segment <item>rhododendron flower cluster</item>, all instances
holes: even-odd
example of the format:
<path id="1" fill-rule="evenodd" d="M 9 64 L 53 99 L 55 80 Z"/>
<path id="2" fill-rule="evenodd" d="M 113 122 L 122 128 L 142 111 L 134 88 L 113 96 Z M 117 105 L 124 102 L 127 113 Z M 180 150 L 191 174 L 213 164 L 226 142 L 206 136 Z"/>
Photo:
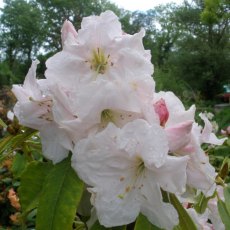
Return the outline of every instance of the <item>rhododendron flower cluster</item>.
<path id="1" fill-rule="evenodd" d="M 208 195 L 212 195 L 216 187 L 215 180 L 216 174 L 201 146 L 202 142 L 218 145 L 223 143 L 224 139 L 218 140 L 212 130 L 211 124 L 204 114 L 199 115 L 204 122 L 204 129 L 194 121 L 195 105 L 186 110 L 180 99 L 171 92 L 155 92 L 155 83 L 152 77 L 153 72 L 150 51 L 144 49 L 142 39 L 145 33 L 143 29 L 132 36 L 123 32 L 117 16 L 112 11 L 107 11 L 98 16 L 91 16 L 83 19 L 80 30 L 76 31 L 69 20 L 64 23 L 61 34 L 63 49 L 47 60 L 46 65 L 45 79 L 36 79 L 36 68 L 39 61 L 34 61 L 26 77 L 23 85 L 13 85 L 13 91 L 18 101 L 13 111 L 22 125 L 39 130 L 42 144 L 44 157 L 50 160 L 55 164 L 67 157 L 70 151 L 72 155 L 72 166 L 78 175 L 85 183 L 91 195 L 91 202 L 100 223 L 106 227 L 117 226 L 132 223 L 140 213 L 146 216 L 150 222 L 164 229 L 172 229 L 179 222 L 177 212 L 171 204 L 163 201 L 162 191 L 183 195 L 188 187 L 194 188 Z"/>

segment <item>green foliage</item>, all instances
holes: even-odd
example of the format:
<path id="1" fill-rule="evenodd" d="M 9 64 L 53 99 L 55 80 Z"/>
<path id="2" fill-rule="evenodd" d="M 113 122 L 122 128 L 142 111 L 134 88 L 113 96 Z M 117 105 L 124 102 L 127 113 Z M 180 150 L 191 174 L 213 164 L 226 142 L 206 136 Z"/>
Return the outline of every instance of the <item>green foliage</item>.
<path id="1" fill-rule="evenodd" d="M 218 201 L 218 210 L 221 218 L 224 224 L 226 229 L 230 229 L 230 213 L 227 208 L 226 205 L 228 203 L 223 202 L 220 198 Z M 227 192 L 225 192 L 225 200 L 227 195 L 227 200 L 229 200 L 229 196 L 230 194 Z M 228 205 L 229 207 L 229 204 Z"/>
<path id="2" fill-rule="evenodd" d="M 226 181 L 224 182 L 229 183 L 230 181 L 230 177 L 229 173 L 230 163 L 229 157 L 230 147 L 230 141 L 229 143 L 230 138 L 228 136 L 228 140 L 221 146 L 218 146 L 207 149 L 207 151 L 209 155 L 210 162 L 216 169 L 219 174 L 218 174 L 221 179 L 221 181 Z"/>
<path id="3" fill-rule="evenodd" d="M 207 207 L 208 201 L 213 198 L 214 198 L 216 194 L 215 193 L 211 196 L 209 197 L 205 197 L 205 196 L 202 192 L 196 197 L 196 201 L 194 205 L 194 209 L 195 209 L 197 213 L 203 214 L 205 211 Z"/>
<path id="4" fill-rule="evenodd" d="M 140 214 L 137 219 L 135 225 L 134 230 L 144 230 L 142 229 L 151 230 L 160 230 L 160 228 L 159 228 L 156 226 L 155 226 L 149 222 L 147 218 L 141 214 Z"/>
<path id="5" fill-rule="evenodd" d="M 0 62 L 0 87 L 1 89 L 4 85 L 8 85 L 12 83 L 13 76 L 12 72 L 9 67 L 7 63 L 6 62 L 2 62 L 1 64 Z"/>
<path id="6" fill-rule="evenodd" d="M 174 229 L 184 229 L 193 230 L 197 230 L 196 226 L 191 218 L 184 208 L 181 204 L 177 197 L 173 194 L 169 194 L 170 202 L 174 207 L 177 211 L 179 216 L 179 226 L 178 226 Z"/>
<path id="7" fill-rule="evenodd" d="M 222 1 L 218 4 L 218 21 L 212 24 L 203 23 L 200 16 L 204 10 L 202 4 L 201 5 L 195 2 L 192 4 L 186 3 L 179 7 L 175 8 L 171 11 L 168 9 L 172 25 L 163 23 L 165 32 L 161 35 L 161 33 L 157 33 L 156 36 L 160 36 L 158 39 L 163 39 L 165 45 L 168 41 L 164 41 L 164 34 L 166 34 L 170 38 L 169 42 L 170 48 L 168 54 L 165 56 L 162 70 L 166 72 L 166 73 L 170 71 L 170 75 L 174 76 L 170 82 L 171 84 L 175 78 L 180 79 L 192 88 L 193 91 L 201 93 L 203 99 L 214 100 L 217 94 L 221 92 L 223 84 L 228 81 L 229 75 L 230 74 L 228 66 L 230 65 L 229 52 L 229 27 L 228 27 L 230 18 L 228 13 L 227 13 L 229 6 Z M 162 55 L 162 52 L 157 52 L 157 56 Z M 166 17 L 163 13 L 162 17 Z"/>
<path id="8" fill-rule="evenodd" d="M 47 176 L 44 181 L 42 194 L 40 196 L 38 209 L 36 223 L 36 230 L 51 229 L 59 230 L 66 229 L 72 229 L 72 225 L 76 214 L 76 209 L 80 201 L 82 195 L 83 189 L 83 183 L 79 179 L 74 171 L 71 166 L 70 157 L 61 162 L 53 166 L 53 167 Z"/>
<path id="9" fill-rule="evenodd" d="M 2 11 L 1 20 L 3 32 L 3 44 L 6 49 L 6 54 L 8 59 L 15 57 L 19 55 L 21 60 L 26 59 L 30 61 L 33 54 L 36 54 L 42 43 L 43 38 L 42 33 L 43 35 L 42 26 L 42 20 L 41 13 L 37 5 L 33 2 L 28 2 L 24 0 L 5 0 L 5 6 Z"/>
<path id="10" fill-rule="evenodd" d="M 230 216 L 230 184 L 227 184 L 229 185 L 225 187 L 224 190 L 224 196 L 225 200 L 226 208 Z"/>
<path id="11" fill-rule="evenodd" d="M 107 228 L 101 225 L 100 224 L 98 220 L 97 220 L 91 228 L 88 229 L 93 230 L 126 230 L 126 226 L 121 226 L 115 227 Z"/>
<path id="12" fill-rule="evenodd" d="M 220 111 L 216 113 L 215 118 L 215 119 L 218 124 L 220 129 L 226 129 L 230 124 L 230 107 L 226 108 L 225 108 Z"/>
<path id="13" fill-rule="evenodd" d="M 16 179 L 20 177 L 24 170 L 27 164 L 27 161 L 26 156 L 19 153 L 15 153 L 17 154 L 14 156 L 12 167 L 11 169 L 13 174 Z"/>
<path id="14" fill-rule="evenodd" d="M 27 70 L 30 65 L 32 58 L 36 57 L 37 54 L 44 40 L 45 35 L 44 33 L 43 20 L 41 12 L 36 3 L 30 1 L 28 2 L 24 0 L 5 0 L 5 4 L 0 18 L 1 26 L 0 46 L 3 51 L 4 49 L 3 57 L 4 63 L 8 65 L 7 67 L 10 71 L 5 70 L 2 74 L 6 79 L 7 77 L 7 82 L 2 82 L 8 84 L 19 81 L 20 82 L 24 77 Z"/>
<path id="15" fill-rule="evenodd" d="M 18 192 L 19 192 L 20 201 L 22 208 L 23 216 L 27 216 L 29 212 L 38 207 L 39 199 L 42 191 L 44 180 L 53 166 L 49 163 L 45 163 L 39 162 L 34 161 L 36 162 L 31 162 L 26 168 L 21 177 L 21 184 Z"/>
<path id="16" fill-rule="evenodd" d="M 205 0 L 205 8 L 201 14 L 201 20 L 205 23 L 209 24 L 213 24 L 218 22 L 217 11 L 220 4 L 220 0 Z"/>

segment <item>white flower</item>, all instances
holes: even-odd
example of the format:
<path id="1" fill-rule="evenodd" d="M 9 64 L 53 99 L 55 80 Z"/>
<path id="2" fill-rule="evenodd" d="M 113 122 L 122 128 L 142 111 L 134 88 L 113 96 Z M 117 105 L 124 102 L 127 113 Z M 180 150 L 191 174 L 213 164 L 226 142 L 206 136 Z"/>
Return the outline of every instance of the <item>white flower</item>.
<path id="1" fill-rule="evenodd" d="M 188 121 L 193 121 L 194 119 L 195 111 L 195 107 L 193 104 L 187 111 L 185 108 L 183 104 L 179 98 L 172 92 L 168 91 L 169 92 L 165 92 L 161 91 L 162 92 L 155 93 L 154 96 L 154 103 L 155 103 L 161 99 L 163 99 L 165 102 L 169 115 L 169 116 L 165 124 L 165 128 L 170 127 L 180 123 Z"/>
<path id="2" fill-rule="evenodd" d="M 59 129 L 57 123 L 54 122 L 52 109 L 53 103 L 52 97 L 49 95 L 47 85 L 45 80 L 36 80 L 36 68 L 39 61 L 34 61 L 25 79 L 23 86 L 14 85 L 12 90 L 18 100 L 14 108 L 14 112 L 18 119 L 20 124 L 31 128 L 39 130 L 41 138 L 43 151 L 44 156 L 56 163 L 62 160 L 68 155 L 68 151 L 72 149 L 72 145 L 64 130 Z"/>
<path id="3" fill-rule="evenodd" d="M 151 74 L 153 73 L 153 67 L 150 61 L 150 56 L 149 51 L 144 50 L 142 39 L 144 35 L 144 31 L 143 30 L 134 35 L 122 34 L 121 25 L 116 15 L 112 11 L 107 11 L 98 16 L 92 16 L 84 18 L 82 22 L 82 27 L 77 33 L 69 22 L 65 22 L 62 31 L 62 40 L 64 44 L 64 49 L 49 59 L 48 58 L 47 65 L 46 78 L 51 82 L 56 82 L 68 88 L 74 88 L 79 84 L 87 83 L 95 80 L 98 78 L 103 78 L 110 81 L 116 79 L 124 81 L 133 77 L 139 77 L 139 79 L 143 79 L 145 77 L 151 78 Z"/>
<path id="4" fill-rule="evenodd" d="M 11 121 L 15 120 L 14 119 L 14 115 L 15 116 L 13 112 L 10 110 L 8 110 L 7 114 L 7 118 Z"/>
<path id="5" fill-rule="evenodd" d="M 205 125 L 202 131 L 200 138 L 200 142 L 203 143 L 208 143 L 216 145 L 222 145 L 227 138 L 218 139 L 214 133 L 212 132 L 213 128 L 211 123 L 205 115 L 206 114 L 200 113 L 199 115 L 203 121 L 204 121 Z"/>
<path id="6" fill-rule="evenodd" d="M 213 225 L 209 223 L 208 224 L 208 219 L 209 211 L 207 210 L 202 214 L 198 214 L 193 208 L 189 208 L 188 210 L 187 208 L 187 211 L 192 219 L 199 230 L 214 230 Z"/>
<path id="7" fill-rule="evenodd" d="M 164 123 L 164 127 L 168 140 L 169 144 L 169 148 L 173 155 L 178 156 L 183 156 L 187 155 L 189 158 L 187 169 L 187 184 L 192 187 L 198 189 L 202 191 L 207 195 L 212 195 L 215 189 L 215 178 L 216 176 L 215 169 L 209 162 L 209 158 L 205 154 L 201 147 L 201 145 L 205 139 L 206 143 L 212 136 L 212 143 L 214 139 L 213 134 L 211 134 L 211 130 L 210 124 L 206 118 L 202 116 L 205 122 L 205 128 L 201 133 L 201 128 L 198 124 L 194 122 L 195 106 L 191 106 L 189 110 L 186 111 L 184 106 L 178 97 L 177 97 L 171 92 L 160 92 L 154 94 L 154 105 L 160 100 L 164 100 L 165 106 L 164 110 L 168 110 L 168 116 Z M 159 120 L 161 120 L 162 113 L 158 112 Z"/>
<path id="8" fill-rule="evenodd" d="M 150 109 L 149 105 L 152 99 L 152 94 L 154 90 L 154 86 L 153 81 L 146 81 L 136 83 L 135 87 L 126 82 L 110 82 L 100 78 L 98 81 L 93 81 L 86 85 L 81 85 L 74 91 L 64 87 L 56 86 L 52 86 L 53 102 L 53 112 L 54 120 L 64 129 L 68 132 L 74 142 L 78 141 L 78 140 L 106 127 L 109 122 L 112 122 L 120 128 L 128 122 L 138 118 L 142 118 L 147 120 L 152 124 L 156 119 L 155 114 Z"/>
<path id="9" fill-rule="evenodd" d="M 52 98 L 49 96 L 44 94 L 44 92 L 47 89 L 43 87 L 42 82 L 44 80 L 36 80 L 36 70 L 38 61 L 34 61 L 25 79 L 23 86 L 17 85 L 13 85 L 12 91 L 15 95 L 17 97 L 18 101 L 15 106 L 14 111 L 15 114 L 18 118 L 21 124 L 38 130 L 41 126 L 49 124 L 53 120 L 51 106 L 52 108 Z"/>
<path id="10" fill-rule="evenodd" d="M 209 162 L 209 158 L 202 149 L 201 146 L 202 143 L 208 143 L 217 145 L 221 145 L 226 140 L 225 138 L 219 139 L 216 136 L 212 131 L 212 126 L 208 119 L 206 118 L 204 114 L 200 114 L 200 116 L 203 120 L 205 124 L 204 129 L 196 123 L 193 124 L 192 131 L 191 139 L 190 143 L 179 151 L 178 150 L 179 154 L 184 155 L 190 155 L 190 160 L 188 163 L 187 173 L 188 179 L 188 184 L 191 186 L 201 190 L 205 195 L 210 196 L 212 195 L 216 187 L 215 181 L 216 175 L 215 169 Z"/>
<path id="11" fill-rule="evenodd" d="M 150 221 L 160 227 L 171 229 L 178 223 L 178 217 L 176 212 L 170 204 L 163 203 L 160 188 L 174 193 L 178 192 L 182 193 L 185 190 L 186 176 L 187 157 L 174 157 L 168 156 L 168 148 L 167 139 L 162 128 L 156 124 L 149 125 L 146 121 L 138 119 L 128 123 L 122 128 L 118 128 L 111 123 L 102 131 L 78 142 L 74 150 L 72 158 L 72 166 L 77 172 L 81 179 L 87 184 L 92 187 L 90 190 L 93 194 L 93 205 L 95 206 L 100 223 L 108 227 L 121 225 L 130 223 L 134 221 L 140 212 L 147 216 Z"/>
<path id="12" fill-rule="evenodd" d="M 164 92 L 163 91 L 154 94 L 154 98 L 153 105 L 156 112 L 158 114 L 161 125 L 163 119 L 163 126 L 167 134 L 169 145 L 170 151 L 174 153 L 178 150 L 185 146 L 190 142 L 192 125 L 194 120 L 195 110 L 195 106 L 191 106 L 189 110 L 186 111 L 184 106 L 178 97 L 177 97 L 171 92 Z M 161 110 L 156 108 L 160 101 L 161 103 Z"/>

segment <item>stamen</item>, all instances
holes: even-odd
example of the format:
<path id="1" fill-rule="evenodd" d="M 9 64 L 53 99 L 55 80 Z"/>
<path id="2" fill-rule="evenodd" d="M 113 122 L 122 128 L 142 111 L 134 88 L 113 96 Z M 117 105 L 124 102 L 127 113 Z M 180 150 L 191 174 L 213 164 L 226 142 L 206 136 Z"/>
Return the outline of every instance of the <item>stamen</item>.
<path id="1" fill-rule="evenodd" d="M 108 65 L 109 62 L 108 61 L 110 57 L 110 55 L 105 55 L 102 49 L 98 48 L 95 50 L 93 50 L 92 57 L 91 61 L 90 59 L 91 66 L 90 64 L 90 68 L 96 72 L 96 73 L 100 74 L 104 74 L 106 72 Z"/>

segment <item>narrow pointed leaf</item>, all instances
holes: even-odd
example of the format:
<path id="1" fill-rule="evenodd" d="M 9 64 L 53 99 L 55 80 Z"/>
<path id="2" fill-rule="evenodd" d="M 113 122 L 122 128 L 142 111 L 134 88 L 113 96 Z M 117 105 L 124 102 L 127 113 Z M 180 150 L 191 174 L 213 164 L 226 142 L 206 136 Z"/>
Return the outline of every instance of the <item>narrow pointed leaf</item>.
<path id="1" fill-rule="evenodd" d="M 19 190 L 19 196 L 22 209 L 23 213 L 26 213 L 38 206 L 39 199 L 42 189 L 44 181 L 44 180 L 53 166 L 49 163 L 33 162 L 27 166 L 25 170 L 22 174 L 21 177 L 21 182 L 18 192 Z"/>
<path id="2" fill-rule="evenodd" d="M 0 126 L 4 127 L 2 128 L 7 128 L 7 126 L 4 121 L 0 118 Z"/>
<path id="3" fill-rule="evenodd" d="M 0 145 L 0 153 L 3 153 L 6 148 L 7 143 L 14 137 L 12 135 L 9 135 L 5 136 L 2 140 L 1 138 Z"/>
<path id="4" fill-rule="evenodd" d="M 142 229 L 149 230 L 161 230 L 161 229 L 149 222 L 147 218 L 144 215 L 140 214 L 137 219 L 135 225 L 134 230 L 144 230 Z"/>
<path id="5" fill-rule="evenodd" d="M 36 222 L 36 230 L 42 230 L 46 229 L 53 230 L 72 230 L 72 226 L 76 213 L 77 207 L 80 201 L 83 191 L 83 184 L 71 166 L 70 160 L 71 159 L 67 158 L 53 167 L 49 174 L 46 178 L 44 183 L 43 192 L 40 198 L 39 203 Z"/>
<path id="6" fill-rule="evenodd" d="M 225 187 L 224 190 L 224 196 L 225 200 L 226 208 L 230 216 L 230 184 L 227 184 L 229 185 Z"/>
<path id="7" fill-rule="evenodd" d="M 174 207 L 177 211 L 179 216 L 179 224 L 181 228 L 181 229 L 192 230 L 197 230 L 197 228 L 193 221 L 187 212 L 181 204 L 176 195 L 172 194 L 169 195 L 170 199 L 170 202 Z"/>
<path id="8" fill-rule="evenodd" d="M 208 201 L 213 198 L 214 198 L 216 194 L 214 193 L 212 196 L 208 197 L 204 197 L 206 196 L 202 193 L 201 193 L 196 197 L 196 201 L 197 201 L 194 206 L 194 210 L 195 209 L 197 213 L 203 214 L 205 211 L 207 207 Z"/>
<path id="9" fill-rule="evenodd" d="M 0 146 L 0 154 L 1 154 L 6 151 L 10 151 L 17 147 L 22 145 L 24 141 L 26 141 L 34 135 L 37 131 L 36 131 L 32 129 L 27 129 L 22 132 L 16 135 L 17 136 L 10 135 L 6 137 L 2 140 L 1 139 Z"/>
<path id="10" fill-rule="evenodd" d="M 218 202 L 218 210 L 222 221 L 225 226 L 226 229 L 230 229 L 230 216 L 228 212 L 224 202 L 223 201 L 219 199 Z"/>

